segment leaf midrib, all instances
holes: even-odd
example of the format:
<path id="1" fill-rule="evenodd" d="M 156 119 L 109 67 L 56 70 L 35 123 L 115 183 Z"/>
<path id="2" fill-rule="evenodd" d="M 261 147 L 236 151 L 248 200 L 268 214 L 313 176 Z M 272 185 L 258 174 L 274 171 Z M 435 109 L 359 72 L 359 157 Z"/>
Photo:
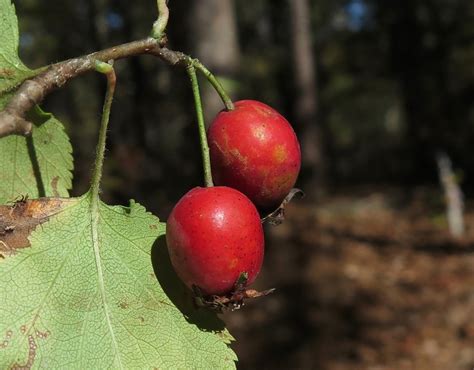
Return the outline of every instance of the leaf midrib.
<path id="1" fill-rule="evenodd" d="M 116 359 L 117 359 L 119 368 L 124 369 L 121 359 L 119 349 L 114 330 L 113 330 L 111 318 L 111 313 L 109 309 L 106 297 L 105 283 L 100 252 L 100 244 L 98 232 L 99 222 L 100 217 L 99 204 L 100 200 L 98 196 L 94 196 L 92 190 L 89 194 L 89 198 L 91 203 L 90 207 L 91 217 L 91 226 L 92 240 L 96 265 L 100 296 L 107 324 L 111 337 Z"/>

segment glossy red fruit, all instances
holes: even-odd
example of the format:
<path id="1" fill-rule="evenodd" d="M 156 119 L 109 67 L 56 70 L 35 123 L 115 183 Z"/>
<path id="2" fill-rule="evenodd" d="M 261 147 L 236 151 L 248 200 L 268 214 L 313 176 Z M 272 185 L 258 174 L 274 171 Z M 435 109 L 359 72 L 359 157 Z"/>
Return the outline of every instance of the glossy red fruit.
<path id="1" fill-rule="evenodd" d="M 263 261 L 264 249 L 264 239 L 263 230 L 258 212 L 250 200 L 237 190 L 227 187 L 216 186 L 207 188 L 196 187 L 183 196 L 175 206 L 170 215 L 167 224 L 166 239 L 171 260 L 176 272 L 185 284 L 190 288 L 194 285 L 198 286 L 205 295 L 217 295 L 229 293 L 242 272 L 248 273 L 247 285 L 252 284 L 260 270 Z"/>
<path id="2" fill-rule="evenodd" d="M 261 211 L 270 211 L 278 207 L 294 185 L 296 181 L 301 165 L 301 156 L 299 143 L 294 131 L 288 121 L 274 109 L 263 103 L 251 100 L 243 100 L 235 103 L 235 109 L 231 111 L 221 111 L 209 127 L 208 134 L 213 177 L 216 184 L 232 187 L 242 192 L 252 200 Z"/>

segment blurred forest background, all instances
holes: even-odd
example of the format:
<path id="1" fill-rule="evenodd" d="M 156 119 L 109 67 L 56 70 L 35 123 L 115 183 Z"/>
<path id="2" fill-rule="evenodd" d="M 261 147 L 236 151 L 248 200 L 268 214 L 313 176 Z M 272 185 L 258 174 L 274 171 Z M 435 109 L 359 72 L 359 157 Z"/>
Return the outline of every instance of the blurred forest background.
<path id="1" fill-rule="evenodd" d="M 199 57 L 222 81 L 234 99 L 247 98 L 261 100 L 281 111 L 292 123 L 302 143 L 303 169 L 298 185 L 306 191 L 308 197 L 291 205 L 285 225 L 267 230 L 267 257 L 258 288 L 277 287 L 277 293 L 223 317 L 237 340 L 234 347 L 240 357 L 240 369 L 470 369 L 474 368 L 474 216 L 471 205 L 474 183 L 474 1 L 465 0 L 170 0 L 169 47 Z M 111 118 L 103 197 L 107 202 L 125 204 L 133 197 L 164 220 L 177 199 L 192 187 L 203 183 L 191 88 L 184 70 L 169 67 L 155 58 L 145 56 L 117 62 L 118 85 Z M 155 1 L 99 0 L 15 0 L 21 33 L 20 55 L 29 67 L 38 67 L 148 35 L 157 11 Z M 65 122 L 74 147 L 75 171 L 73 194 L 81 194 L 87 189 L 105 88 L 103 78 L 89 73 L 49 96 L 43 106 Z M 436 156 L 441 150 L 451 158 L 466 200 L 464 237 L 453 239 L 447 231 L 443 193 L 439 184 Z M 223 107 L 216 94 L 202 80 L 207 122 Z"/>

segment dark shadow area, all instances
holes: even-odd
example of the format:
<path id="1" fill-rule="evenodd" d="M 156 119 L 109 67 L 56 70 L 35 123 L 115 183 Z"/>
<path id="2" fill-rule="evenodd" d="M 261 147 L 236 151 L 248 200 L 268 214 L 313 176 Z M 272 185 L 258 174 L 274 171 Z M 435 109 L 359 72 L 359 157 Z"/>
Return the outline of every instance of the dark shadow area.
<path id="1" fill-rule="evenodd" d="M 38 187 L 38 191 L 39 197 L 45 197 L 46 193 L 44 185 L 36 152 L 34 144 L 34 139 L 32 135 L 26 137 L 27 146 L 28 148 L 28 152 L 31 162 L 35 179 L 36 179 Z"/>
<path id="2" fill-rule="evenodd" d="M 184 285 L 176 274 L 170 260 L 165 237 L 164 235 L 158 238 L 152 247 L 151 254 L 152 263 L 155 274 L 160 285 L 166 294 L 173 303 L 183 314 L 189 323 L 198 326 L 201 330 L 215 332 L 222 332 L 225 328 L 224 324 L 214 313 L 202 308 L 195 308 L 193 301 L 191 291 Z"/>
<path id="3" fill-rule="evenodd" d="M 474 242 L 469 242 L 467 243 L 463 241 L 451 240 L 440 240 L 440 241 L 424 243 L 415 244 L 413 249 L 423 252 L 431 254 L 448 255 L 453 255 L 474 254 Z"/>
<path id="4" fill-rule="evenodd" d="M 31 162 L 33 170 L 34 176 L 36 179 L 38 187 L 38 191 L 39 197 L 46 197 L 46 192 L 39 164 L 38 158 L 35 147 L 34 142 L 34 135 L 30 135 L 26 137 L 28 152 Z M 42 114 L 37 112 L 36 107 L 32 111 L 27 114 L 27 118 L 35 122 L 35 126 L 39 127 L 45 123 L 49 119 L 49 115 Z"/>

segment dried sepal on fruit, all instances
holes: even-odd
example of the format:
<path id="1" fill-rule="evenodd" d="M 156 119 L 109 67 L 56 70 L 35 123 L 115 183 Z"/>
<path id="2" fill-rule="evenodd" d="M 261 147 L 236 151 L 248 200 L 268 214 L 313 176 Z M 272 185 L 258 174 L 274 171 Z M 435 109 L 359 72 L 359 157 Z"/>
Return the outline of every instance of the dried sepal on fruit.
<path id="1" fill-rule="evenodd" d="M 239 309 L 244 305 L 246 300 L 265 296 L 273 293 L 275 289 L 270 289 L 262 291 L 258 291 L 254 289 L 246 289 L 248 274 L 244 272 L 240 275 L 233 288 L 230 292 L 224 295 L 204 295 L 199 287 L 193 284 L 194 302 L 197 307 L 204 307 L 219 313 L 229 310 L 233 311 Z"/>
<path id="2" fill-rule="evenodd" d="M 295 197 L 302 198 L 306 195 L 302 190 L 297 188 L 292 188 L 288 194 L 277 209 L 262 218 L 262 223 L 268 223 L 274 226 L 280 225 L 284 221 L 286 216 L 285 213 L 286 207 Z"/>

